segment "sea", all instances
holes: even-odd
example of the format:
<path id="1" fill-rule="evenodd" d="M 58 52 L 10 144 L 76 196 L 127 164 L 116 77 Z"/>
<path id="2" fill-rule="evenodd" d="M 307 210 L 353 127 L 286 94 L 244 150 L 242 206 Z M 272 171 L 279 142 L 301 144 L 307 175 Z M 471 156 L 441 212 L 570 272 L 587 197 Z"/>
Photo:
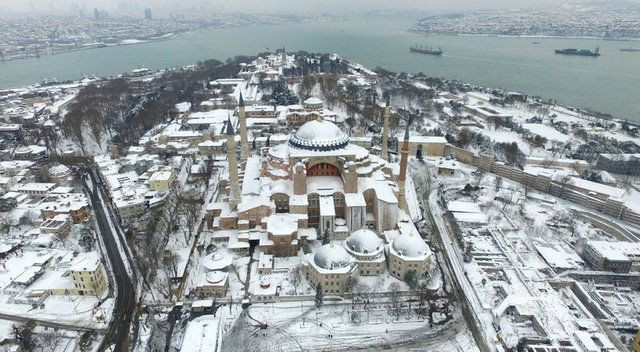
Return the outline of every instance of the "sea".
<path id="1" fill-rule="evenodd" d="M 210 58 L 225 59 L 239 54 L 248 55 L 284 48 L 288 51 L 305 50 L 311 52 L 334 53 L 359 62 L 371 68 L 379 67 L 398 72 L 416 73 L 421 72 L 430 76 L 523 93 L 553 100 L 559 103 L 609 114 L 616 118 L 640 121 L 640 52 L 622 52 L 621 48 L 640 45 L 638 41 L 610 41 L 599 39 L 453 35 L 424 35 L 409 31 L 415 22 L 412 18 L 375 16 L 371 17 L 356 17 L 278 25 L 239 26 L 213 29 L 202 29 L 162 41 L 85 50 L 28 59 L 0 62 L 0 88 L 20 87 L 50 79 L 64 80 L 81 78 L 86 75 L 111 76 L 142 67 L 157 69 L 187 65 Z M 568 56 L 555 54 L 554 50 L 560 48 L 596 49 L 600 49 L 601 57 Z M 445 54 L 436 56 L 408 52 L 411 45 L 440 47 Z"/>

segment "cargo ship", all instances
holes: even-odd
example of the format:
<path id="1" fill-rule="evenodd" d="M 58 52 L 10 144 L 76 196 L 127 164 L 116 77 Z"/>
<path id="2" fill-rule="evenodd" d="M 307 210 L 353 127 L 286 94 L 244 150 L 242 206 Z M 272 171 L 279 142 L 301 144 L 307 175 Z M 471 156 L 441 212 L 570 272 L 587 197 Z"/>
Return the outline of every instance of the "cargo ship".
<path id="1" fill-rule="evenodd" d="M 563 49 L 556 49 L 555 52 L 557 54 L 567 55 L 588 56 L 595 57 L 600 56 L 599 49 L 597 46 L 594 50 L 580 49 L 571 48 Z"/>
<path id="2" fill-rule="evenodd" d="M 620 51 L 633 52 L 640 52 L 640 48 L 636 48 L 630 47 L 628 48 L 621 48 Z"/>
<path id="3" fill-rule="evenodd" d="M 443 53 L 442 48 L 434 49 L 432 47 L 426 48 L 428 47 L 422 47 L 414 46 L 409 48 L 410 52 L 414 52 L 419 53 L 434 55 L 442 55 Z"/>

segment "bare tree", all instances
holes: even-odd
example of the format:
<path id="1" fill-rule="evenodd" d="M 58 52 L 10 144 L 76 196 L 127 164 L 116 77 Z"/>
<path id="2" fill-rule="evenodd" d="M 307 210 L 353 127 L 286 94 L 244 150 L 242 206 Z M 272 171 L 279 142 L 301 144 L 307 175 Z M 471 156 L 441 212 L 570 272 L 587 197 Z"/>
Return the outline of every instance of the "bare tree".
<path id="1" fill-rule="evenodd" d="M 297 296 L 297 289 L 299 285 L 300 285 L 302 281 L 304 276 L 303 275 L 304 267 L 300 264 L 290 270 L 289 275 L 289 280 L 294 287 L 294 291 Z"/>
<path id="2" fill-rule="evenodd" d="M 181 192 L 177 197 L 178 212 L 184 219 L 185 224 L 186 228 L 185 235 L 185 241 L 187 244 L 192 237 L 196 225 L 200 219 L 200 213 L 202 206 L 202 200 L 190 192 Z"/>
<path id="3" fill-rule="evenodd" d="M 3 213 L 0 217 L 0 224 L 6 229 L 6 233 L 9 235 L 12 227 L 16 226 L 16 217 L 13 215 L 9 213 Z"/>
<path id="4" fill-rule="evenodd" d="M 402 304 L 400 294 L 400 286 L 398 282 L 392 282 L 389 286 L 387 291 L 389 296 L 391 305 L 390 310 L 391 314 L 396 317 L 396 321 L 400 317 L 402 309 Z"/>
<path id="5" fill-rule="evenodd" d="M 47 348 L 50 352 L 55 352 L 58 347 L 61 343 L 64 337 L 63 331 L 59 329 L 55 329 L 49 333 L 44 333 L 39 335 L 41 344 L 43 348 Z"/>

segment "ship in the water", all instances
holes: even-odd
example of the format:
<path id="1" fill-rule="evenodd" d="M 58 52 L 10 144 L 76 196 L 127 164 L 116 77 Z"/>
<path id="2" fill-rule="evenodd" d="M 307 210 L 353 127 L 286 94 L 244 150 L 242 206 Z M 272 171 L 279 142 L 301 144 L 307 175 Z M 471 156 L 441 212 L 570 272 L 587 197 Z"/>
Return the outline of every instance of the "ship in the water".
<path id="1" fill-rule="evenodd" d="M 418 45 L 410 47 L 410 52 L 414 52 L 419 53 L 434 55 L 442 55 L 443 53 L 442 49 L 439 46 L 436 50 L 431 47 L 427 47 L 417 46 Z"/>
<path id="2" fill-rule="evenodd" d="M 556 54 L 569 55 L 586 56 L 590 56 L 595 57 L 600 56 L 599 49 L 597 46 L 594 50 L 580 49 L 571 48 L 563 49 L 556 49 L 555 52 Z"/>
<path id="3" fill-rule="evenodd" d="M 621 48 L 620 51 L 633 52 L 640 52 L 640 48 L 636 48 L 630 47 L 628 48 Z"/>

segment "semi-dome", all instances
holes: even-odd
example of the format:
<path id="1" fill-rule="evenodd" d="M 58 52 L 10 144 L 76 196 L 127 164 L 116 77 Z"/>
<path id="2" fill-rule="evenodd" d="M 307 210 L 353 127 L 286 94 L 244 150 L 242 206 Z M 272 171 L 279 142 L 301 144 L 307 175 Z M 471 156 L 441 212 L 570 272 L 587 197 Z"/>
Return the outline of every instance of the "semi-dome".
<path id="1" fill-rule="evenodd" d="M 315 254 L 313 258 L 314 262 L 318 267 L 326 269 L 337 269 L 347 267 L 351 262 L 352 258 L 343 247 L 331 243 L 322 246 Z"/>
<path id="2" fill-rule="evenodd" d="M 419 235 L 412 233 L 407 234 L 401 234 L 396 237 L 393 242 L 392 245 L 393 250 L 402 256 L 414 258 L 419 257 L 428 256 L 431 252 L 429 247 Z"/>
<path id="3" fill-rule="evenodd" d="M 362 254 L 369 254 L 374 253 L 378 251 L 382 248 L 382 240 L 378 237 L 376 233 L 371 230 L 367 229 L 359 229 L 351 234 L 346 240 L 346 244 L 349 249 L 357 253 Z"/>
<path id="4" fill-rule="evenodd" d="M 309 121 L 304 124 L 293 134 L 289 140 L 289 144 L 296 148 L 311 150 L 331 150 L 340 149 L 346 147 L 349 141 L 348 137 L 334 124 L 321 118 Z"/>

